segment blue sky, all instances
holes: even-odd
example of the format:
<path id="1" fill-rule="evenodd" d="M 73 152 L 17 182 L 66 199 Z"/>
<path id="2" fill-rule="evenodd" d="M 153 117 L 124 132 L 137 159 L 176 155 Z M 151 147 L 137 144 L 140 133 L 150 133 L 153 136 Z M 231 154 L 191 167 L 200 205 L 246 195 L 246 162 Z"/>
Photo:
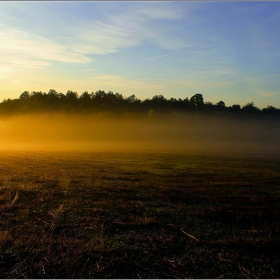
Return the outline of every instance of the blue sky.
<path id="1" fill-rule="evenodd" d="M 23 91 L 47 91 L 52 88 L 65 94 L 69 89 L 81 93 L 86 90 L 90 92 L 99 90 L 118 92 L 127 97 L 134 94 L 141 99 L 149 98 L 161 94 L 167 98 L 181 98 L 190 97 L 197 93 L 203 94 L 205 101 L 217 102 L 223 100 L 227 106 L 234 104 L 244 105 L 253 101 L 260 109 L 270 105 L 280 108 L 280 2 L 142 2 L 138 1 L 132 2 L 88 2 L 76 1 L 48 2 L 0 1 L 0 101 L 6 98 L 18 98 Z"/>

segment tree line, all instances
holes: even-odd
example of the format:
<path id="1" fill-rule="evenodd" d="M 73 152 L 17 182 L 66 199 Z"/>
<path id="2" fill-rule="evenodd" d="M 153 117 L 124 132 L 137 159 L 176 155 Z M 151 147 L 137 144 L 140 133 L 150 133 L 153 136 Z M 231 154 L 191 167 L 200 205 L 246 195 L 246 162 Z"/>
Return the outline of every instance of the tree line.
<path id="1" fill-rule="evenodd" d="M 0 106 L 0 114 L 35 113 L 46 112 L 79 113 L 119 112 L 144 112 L 157 111 L 161 112 L 166 111 L 176 112 L 180 111 L 201 112 L 216 113 L 225 112 L 238 114 L 242 115 L 246 114 L 280 116 L 280 109 L 270 105 L 265 108 L 261 109 L 255 106 L 253 101 L 242 106 L 235 104 L 231 106 L 226 106 L 225 102 L 221 101 L 215 103 L 209 102 L 205 102 L 202 94 L 197 93 L 190 98 L 186 97 L 185 99 L 178 98 L 172 98 L 168 99 L 161 95 L 155 95 L 150 99 L 140 100 L 134 95 L 127 97 L 123 97 L 123 94 L 115 93 L 111 91 L 107 92 L 100 90 L 90 93 L 86 91 L 79 95 L 74 91 L 68 90 L 66 94 L 60 93 L 51 88 L 48 93 L 42 92 L 34 92 L 25 91 L 16 99 L 4 99 Z"/>

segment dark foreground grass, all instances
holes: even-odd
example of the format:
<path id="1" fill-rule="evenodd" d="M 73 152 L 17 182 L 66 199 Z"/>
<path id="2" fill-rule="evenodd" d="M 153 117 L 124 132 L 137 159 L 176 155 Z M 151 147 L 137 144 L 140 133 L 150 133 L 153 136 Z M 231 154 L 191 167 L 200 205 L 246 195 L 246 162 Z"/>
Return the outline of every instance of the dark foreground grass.
<path id="1" fill-rule="evenodd" d="M 0 212 L 1 218 L 0 241 L 0 278 L 280 278 L 280 160 L 276 158 L 187 154 L 143 153 L 54 153 L 0 152 Z"/>

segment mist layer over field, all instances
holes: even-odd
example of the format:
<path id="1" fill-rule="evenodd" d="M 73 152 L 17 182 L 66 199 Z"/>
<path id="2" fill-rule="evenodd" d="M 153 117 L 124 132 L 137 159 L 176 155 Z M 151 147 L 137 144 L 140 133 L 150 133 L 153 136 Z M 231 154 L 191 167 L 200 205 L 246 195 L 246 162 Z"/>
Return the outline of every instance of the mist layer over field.
<path id="1" fill-rule="evenodd" d="M 65 151 L 69 150 L 94 151 L 134 151 L 199 152 L 246 153 L 280 155 L 280 138 L 279 121 L 274 121 L 255 119 L 235 119 L 222 116 L 216 116 L 177 114 L 165 114 L 159 115 L 155 114 L 142 116 L 131 115 L 123 116 L 110 116 L 105 114 L 93 115 L 86 115 L 57 114 L 49 115 L 45 114 L 31 115 L 9 117 L 0 119 L 0 129 L 1 133 L 0 144 L 0 150 L 20 150 Z"/>

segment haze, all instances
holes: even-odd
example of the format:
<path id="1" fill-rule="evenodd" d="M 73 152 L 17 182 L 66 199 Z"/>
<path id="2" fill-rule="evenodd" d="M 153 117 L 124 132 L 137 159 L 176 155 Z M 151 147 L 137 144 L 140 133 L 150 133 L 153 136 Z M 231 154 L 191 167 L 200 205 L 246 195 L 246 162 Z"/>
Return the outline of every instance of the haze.
<path id="1" fill-rule="evenodd" d="M 234 154 L 280 155 L 280 133 L 277 121 L 262 120 L 236 119 L 214 117 L 192 114 L 165 114 L 159 115 L 155 114 L 143 115 L 112 116 L 104 114 L 95 115 L 47 114 L 32 114 L 28 115 L 1 118 L 0 123 L 1 134 L 0 145 L 0 150 L 49 151 L 111 151 L 120 152 L 124 151 L 145 152 L 190 152 Z"/>

